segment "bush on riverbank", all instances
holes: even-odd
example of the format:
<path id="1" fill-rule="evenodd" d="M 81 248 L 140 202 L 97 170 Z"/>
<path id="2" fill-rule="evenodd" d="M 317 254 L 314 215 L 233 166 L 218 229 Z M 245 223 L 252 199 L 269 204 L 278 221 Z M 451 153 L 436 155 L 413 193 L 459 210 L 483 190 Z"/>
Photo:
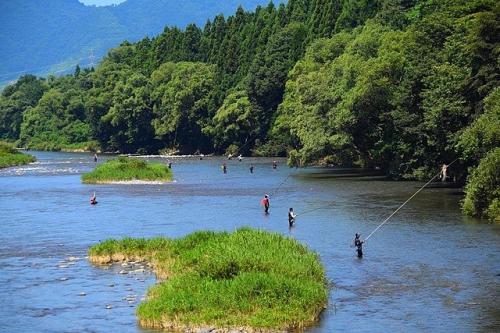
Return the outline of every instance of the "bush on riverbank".
<path id="1" fill-rule="evenodd" d="M 4 142 L 0 142 L 0 168 L 2 168 L 19 165 L 27 164 L 35 161 L 36 160 L 33 156 L 19 152 L 13 146 L 9 144 Z"/>
<path id="2" fill-rule="evenodd" d="M 108 161 L 106 163 L 99 165 L 91 172 L 83 175 L 82 178 L 83 183 L 103 183 L 117 181 L 131 181 L 135 180 L 146 181 L 157 181 L 164 182 L 172 180 L 172 172 L 168 167 L 160 163 L 149 163 L 140 159 L 121 157 L 117 159 Z"/>
<path id="3" fill-rule="evenodd" d="M 481 161 L 479 165 L 472 173 L 469 177 L 468 183 L 465 189 L 466 194 L 462 208 L 464 212 L 468 215 L 480 217 L 485 217 L 500 224 L 500 148 L 496 148 L 489 153 Z"/>
<path id="4" fill-rule="evenodd" d="M 228 328 L 277 329 L 296 329 L 309 325 L 318 319 L 320 313 L 327 303 L 327 290 L 324 270 L 317 255 L 296 241 L 278 234 L 244 228 L 231 233 L 197 232 L 180 239 L 170 240 L 165 238 L 108 240 L 92 247 L 89 251 L 89 257 L 92 262 L 101 264 L 116 261 L 145 259 L 152 263 L 159 277 L 168 279 L 151 288 L 148 292 L 148 299 L 139 306 L 137 313 L 141 325 L 152 328 L 179 329 L 206 327 Z"/>

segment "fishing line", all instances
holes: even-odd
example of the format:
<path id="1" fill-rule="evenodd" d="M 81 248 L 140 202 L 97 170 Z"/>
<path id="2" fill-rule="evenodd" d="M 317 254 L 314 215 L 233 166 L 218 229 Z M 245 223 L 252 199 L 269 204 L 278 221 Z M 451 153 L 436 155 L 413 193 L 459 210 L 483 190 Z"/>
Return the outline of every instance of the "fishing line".
<path id="1" fill-rule="evenodd" d="M 401 209 L 413 198 L 429 184 L 438 176 L 443 172 L 440 171 L 435 175 L 426 183 L 420 188 L 409 198 L 402 204 L 391 214 L 379 225 L 366 237 L 365 241 L 366 241 L 380 228 L 386 223 Z M 459 159 L 457 158 L 445 167 L 449 167 Z"/>

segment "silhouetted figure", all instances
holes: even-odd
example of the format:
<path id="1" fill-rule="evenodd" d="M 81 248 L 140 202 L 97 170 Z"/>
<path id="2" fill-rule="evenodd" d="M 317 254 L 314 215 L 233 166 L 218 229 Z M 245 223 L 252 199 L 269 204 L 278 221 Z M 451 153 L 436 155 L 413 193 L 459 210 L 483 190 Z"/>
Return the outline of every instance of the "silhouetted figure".
<path id="1" fill-rule="evenodd" d="M 358 258 L 362 258 L 363 257 L 363 253 L 362 244 L 364 243 L 360 238 L 360 234 L 356 233 L 355 235 L 354 244 L 356 248 Z"/>
<path id="2" fill-rule="evenodd" d="M 227 172 L 227 167 L 226 163 L 223 163 L 222 168 L 223 173 L 226 174 Z"/>
<path id="3" fill-rule="evenodd" d="M 249 172 L 253 174 L 254 168 L 253 164 L 252 164 L 249 169 L 251 171 Z"/>
<path id="4" fill-rule="evenodd" d="M 288 216 L 289 228 L 292 228 L 294 226 L 295 220 L 295 219 L 297 215 L 294 213 L 293 208 L 289 208 Z"/>
<path id="5" fill-rule="evenodd" d="M 172 162 L 169 162 L 168 164 L 168 168 L 171 169 L 172 167 Z"/>
<path id="6" fill-rule="evenodd" d="M 275 161 L 273 161 L 272 166 L 273 169 L 277 169 L 277 162 Z"/>
<path id="7" fill-rule="evenodd" d="M 97 163 L 98 159 L 96 152 L 94 155 L 94 162 Z"/>
<path id="8" fill-rule="evenodd" d="M 264 210 L 265 214 L 269 214 L 269 210 L 270 204 L 269 196 L 268 195 L 264 195 L 266 196 L 261 200 L 262 205 L 264 206 Z"/>

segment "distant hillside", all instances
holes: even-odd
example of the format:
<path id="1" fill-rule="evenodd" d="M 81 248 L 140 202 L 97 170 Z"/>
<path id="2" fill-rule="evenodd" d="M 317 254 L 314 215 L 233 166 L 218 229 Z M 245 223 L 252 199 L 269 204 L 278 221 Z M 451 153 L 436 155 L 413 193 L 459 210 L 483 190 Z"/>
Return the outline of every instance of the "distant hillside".
<path id="1" fill-rule="evenodd" d="M 103 7 L 85 6 L 77 0 L 52 0 L 48 1 L 32 0 L 10 0 L 0 2 L 0 87 L 24 73 L 30 73 L 42 75 L 53 73 L 63 73 L 72 70 L 78 62 L 82 67 L 98 61 L 112 47 L 116 46 L 124 40 L 135 41 L 146 36 L 152 36 L 161 32 L 166 25 L 183 27 L 190 23 L 203 26 L 207 19 L 221 13 L 227 15 L 233 13 L 240 4 L 247 10 L 253 10 L 258 4 L 268 4 L 267 0 L 128 0 L 120 5 Z"/>

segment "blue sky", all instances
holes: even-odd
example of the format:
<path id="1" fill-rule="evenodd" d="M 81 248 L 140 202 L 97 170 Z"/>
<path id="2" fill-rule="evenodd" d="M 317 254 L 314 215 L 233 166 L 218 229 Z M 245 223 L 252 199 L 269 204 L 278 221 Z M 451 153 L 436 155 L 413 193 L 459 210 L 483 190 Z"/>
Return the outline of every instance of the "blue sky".
<path id="1" fill-rule="evenodd" d="M 107 5 L 116 4 L 126 1 L 124 0 L 79 0 L 80 2 L 85 4 L 86 5 L 106 6 Z"/>

